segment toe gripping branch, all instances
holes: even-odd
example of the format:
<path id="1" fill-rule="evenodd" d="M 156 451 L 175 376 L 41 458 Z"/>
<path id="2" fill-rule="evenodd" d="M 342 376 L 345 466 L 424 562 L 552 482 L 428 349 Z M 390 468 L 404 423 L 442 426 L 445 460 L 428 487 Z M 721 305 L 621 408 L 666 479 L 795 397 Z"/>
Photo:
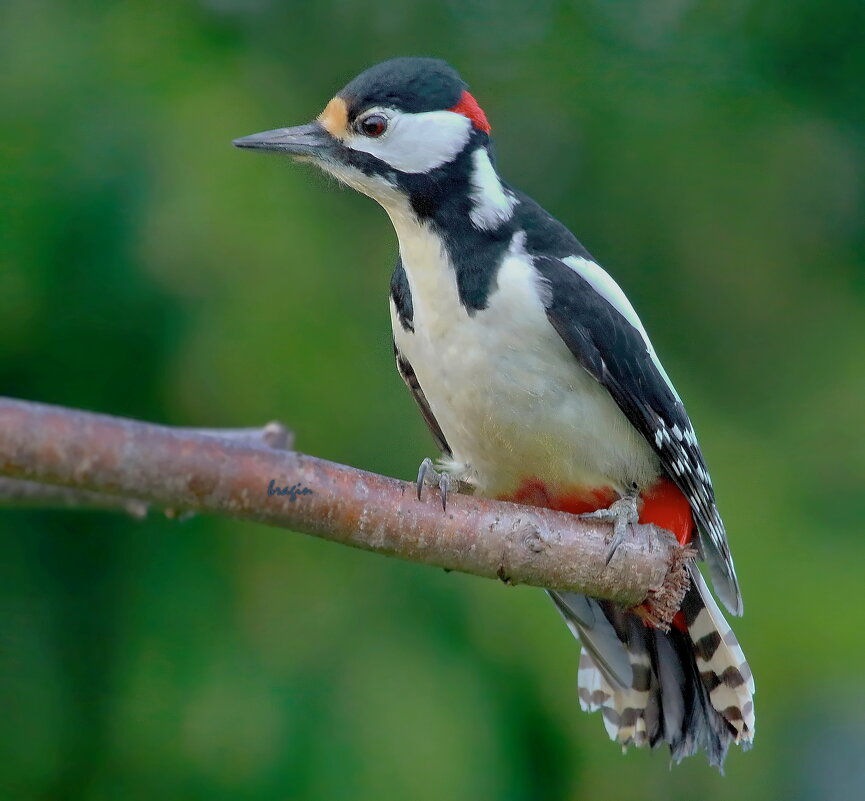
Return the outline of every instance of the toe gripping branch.
<path id="1" fill-rule="evenodd" d="M 431 458 L 425 458 L 420 465 L 416 484 L 417 490 L 417 499 L 421 500 L 424 486 L 438 486 L 440 493 L 443 512 L 447 510 L 447 502 L 448 494 L 453 487 L 451 478 L 447 473 L 437 471 L 434 466 Z"/>
<path id="2" fill-rule="evenodd" d="M 639 520 L 639 516 L 636 489 L 635 487 L 632 492 L 615 501 L 607 508 L 602 508 L 592 512 L 584 513 L 579 516 L 585 519 L 595 519 L 613 522 L 613 535 L 609 545 L 605 559 L 605 564 L 609 565 L 618 548 L 624 541 L 630 526 L 636 524 Z"/>
<path id="3" fill-rule="evenodd" d="M 633 537 L 635 531 L 648 525 L 652 526 L 675 544 L 670 550 L 667 572 L 658 586 L 650 589 L 646 598 L 632 609 L 648 626 L 668 631 L 671 625 L 677 625 L 677 616 L 690 583 L 688 564 L 698 555 L 688 542 L 683 542 L 669 530 L 674 527 L 662 516 L 656 520 L 646 519 L 639 512 L 638 495 L 635 486 L 631 491 L 605 508 L 575 514 L 580 518 L 611 523 L 612 527 L 605 557 L 605 565 L 609 565 L 618 549 L 628 537 L 629 531 Z M 436 469 L 432 459 L 426 457 L 420 465 L 416 483 L 417 496 L 420 501 L 425 487 L 438 487 L 441 497 L 442 509 L 446 511 L 449 492 L 459 492 L 462 483 L 445 472 Z M 523 497 L 504 497 L 499 499 L 529 505 L 571 511 L 560 503 L 554 503 L 546 492 L 542 492 L 542 503 L 534 503 Z M 498 577 L 509 584 L 502 566 Z M 647 507 L 644 499 L 643 508 L 644 513 Z M 688 517 L 688 527 L 693 526 Z"/>

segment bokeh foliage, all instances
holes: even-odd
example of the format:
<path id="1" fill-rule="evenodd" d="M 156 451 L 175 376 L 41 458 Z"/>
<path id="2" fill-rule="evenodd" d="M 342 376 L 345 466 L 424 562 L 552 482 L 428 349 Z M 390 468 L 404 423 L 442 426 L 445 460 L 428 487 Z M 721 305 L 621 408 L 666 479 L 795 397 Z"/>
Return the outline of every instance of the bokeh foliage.
<path id="1" fill-rule="evenodd" d="M 596 718 L 579 713 L 574 688 L 578 650 L 541 593 L 381 559 L 275 530 L 210 519 L 136 522 L 107 515 L 5 512 L 0 517 L 0 799 L 606 799 L 847 799 L 865 793 L 862 609 L 865 352 L 865 6 L 857 0 L 487 2 L 206 0 L 168 3 L 5 0 L 0 6 L 0 393 L 184 425 L 255 425 L 277 416 L 295 429 L 301 450 L 406 478 L 433 447 L 392 366 L 385 294 L 396 245 L 386 217 L 374 204 L 284 161 L 232 151 L 232 137 L 312 118 L 338 87 L 365 66 L 395 54 L 439 55 L 461 68 L 492 121 L 503 173 L 568 223 L 629 292 L 689 407 L 713 473 L 745 594 L 747 614 L 735 625 L 757 676 L 758 734 L 751 754 L 732 753 L 724 779 L 696 758 L 670 772 L 664 753 L 619 755 Z"/>

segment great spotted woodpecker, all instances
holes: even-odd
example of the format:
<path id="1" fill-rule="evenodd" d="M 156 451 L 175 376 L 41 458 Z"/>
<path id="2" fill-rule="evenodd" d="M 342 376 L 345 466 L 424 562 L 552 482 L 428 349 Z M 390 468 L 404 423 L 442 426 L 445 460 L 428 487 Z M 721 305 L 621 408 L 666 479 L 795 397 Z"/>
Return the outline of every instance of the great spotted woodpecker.
<path id="1" fill-rule="evenodd" d="M 615 520 L 611 557 L 628 521 L 652 522 L 673 532 L 683 544 L 692 542 L 706 562 L 717 594 L 732 614 L 743 612 L 739 587 L 711 483 L 691 422 L 637 315 L 621 289 L 565 226 L 497 174 L 487 117 L 455 70 L 441 60 L 397 57 L 366 70 L 333 97 L 314 122 L 236 139 L 237 147 L 281 152 L 314 164 L 380 204 L 389 215 L 399 240 L 399 255 L 391 283 L 390 304 L 396 362 L 442 454 L 437 470 L 425 459 L 418 482 L 439 484 L 443 501 L 454 478 L 482 495 Z M 691 586 L 669 632 L 653 626 L 640 611 L 570 593 L 548 593 L 582 646 L 577 685 L 582 709 L 601 712 L 608 735 L 623 746 L 668 745 L 676 762 L 704 748 L 711 763 L 721 767 L 731 742 L 749 747 L 754 734 L 753 679 L 741 648 L 696 567 L 691 568 Z"/>

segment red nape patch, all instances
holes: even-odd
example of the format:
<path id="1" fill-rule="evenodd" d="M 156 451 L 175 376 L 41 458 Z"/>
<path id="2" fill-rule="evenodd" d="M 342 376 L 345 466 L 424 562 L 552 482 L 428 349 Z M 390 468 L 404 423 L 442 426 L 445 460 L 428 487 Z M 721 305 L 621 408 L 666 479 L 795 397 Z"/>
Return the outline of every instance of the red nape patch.
<path id="1" fill-rule="evenodd" d="M 670 479 L 662 478 L 642 494 L 642 506 L 639 517 L 639 523 L 652 523 L 673 533 L 680 544 L 684 546 L 691 542 L 694 530 L 694 522 L 689 502 L 680 489 Z"/>
<path id="2" fill-rule="evenodd" d="M 457 104 L 447 110 L 463 115 L 472 121 L 474 127 L 489 134 L 491 129 L 485 114 L 475 99 L 469 92 L 464 90 Z"/>

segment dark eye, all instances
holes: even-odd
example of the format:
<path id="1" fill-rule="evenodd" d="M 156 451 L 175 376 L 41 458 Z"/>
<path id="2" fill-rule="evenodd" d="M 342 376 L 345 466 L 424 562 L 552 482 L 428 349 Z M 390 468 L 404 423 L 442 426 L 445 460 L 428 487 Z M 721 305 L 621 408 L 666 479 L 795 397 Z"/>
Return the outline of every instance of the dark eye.
<path id="1" fill-rule="evenodd" d="M 361 133 L 366 136 L 374 138 L 382 135 L 387 128 L 388 122 L 387 118 L 379 114 L 372 114 L 360 120 L 358 127 Z"/>

